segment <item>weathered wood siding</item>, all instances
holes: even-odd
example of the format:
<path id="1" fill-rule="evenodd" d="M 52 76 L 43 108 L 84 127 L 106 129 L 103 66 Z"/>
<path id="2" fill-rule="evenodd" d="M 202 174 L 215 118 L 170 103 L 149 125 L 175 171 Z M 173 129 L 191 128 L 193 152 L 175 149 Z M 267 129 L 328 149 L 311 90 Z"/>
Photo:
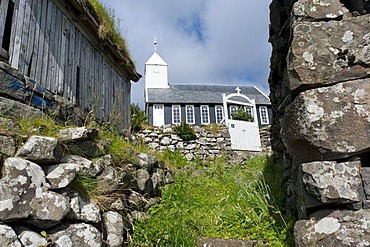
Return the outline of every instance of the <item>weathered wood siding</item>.
<path id="1" fill-rule="evenodd" d="M 85 30 L 81 24 L 82 20 L 61 0 L 0 0 L 0 45 L 4 36 L 10 35 L 10 44 L 7 52 L 9 64 L 23 74 L 34 80 L 35 84 L 41 86 L 54 93 L 62 96 L 80 106 L 84 110 L 89 111 L 94 110 L 94 114 L 100 119 L 107 121 L 121 121 L 126 128 L 129 122 L 130 93 L 131 89 L 128 77 L 119 73 L 115 63 L 104 50 L 104 46 L 99 44 L 96 34 L 92 34 Z M 11 33 L 4 33 L 5 24 L 8 1 L 12 1 L 14 5 Z"/>

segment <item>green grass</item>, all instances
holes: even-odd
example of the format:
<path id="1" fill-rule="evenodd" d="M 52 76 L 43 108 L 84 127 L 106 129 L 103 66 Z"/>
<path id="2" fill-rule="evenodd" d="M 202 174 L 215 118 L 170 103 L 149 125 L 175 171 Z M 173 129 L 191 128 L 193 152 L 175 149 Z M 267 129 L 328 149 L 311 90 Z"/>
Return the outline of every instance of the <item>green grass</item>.
<path id="1" fill-rule="evenodd" d="M 143 221 L 139 221 L 135 224 L 132 236 L 133 240 L 130 246 L 195 246 L 196 238 L 201 237 L 232 239 L 266 240 L 270 246 L 291 246 L 288 241 L 292 223 L 286 223 L 279 208 L 281 193 L 277 188 L 272 192 L 264 177 L 272 177 L 280 181 L 276 168 L 271 168 L 270 160 L 265 157 L 258 157 L 251 160 L 244 166 L 227 165 L 224 160 L 206 165 L 203 173 L 199 173 L 195 176 L 187 173 L 177 173 L 174 184 L 169 186 L 164 189 L 161 203 L 156 205 L 149 209 L 149 218 Z M 279 200 L 274 200 L 276 195 Z M 266 176 L 262 174 L 267 171 Z"/>

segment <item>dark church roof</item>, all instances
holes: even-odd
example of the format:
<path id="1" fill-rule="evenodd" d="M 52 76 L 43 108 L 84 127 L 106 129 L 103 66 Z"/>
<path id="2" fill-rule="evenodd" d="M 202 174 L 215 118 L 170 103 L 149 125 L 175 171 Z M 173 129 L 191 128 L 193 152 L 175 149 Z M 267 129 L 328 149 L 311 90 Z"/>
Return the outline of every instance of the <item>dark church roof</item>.
<path id="1" fill-rule="evenodd" d="M 245 95 L 251 99 L 255 99 L 256 104 L 261 105 L 271 105 L 270 101 L 268 97 L 254 86 L 222 85 L 205 85 L 183 84 L 169 84 L 169 88 L 164 89 L 162 88 L 148 88 L 148 92 L 147 99 L 148 103 L 175 103 L 184 104 L 188 103 L 211 104 L 222 104 L 222 94 L 224 93 L 227 95 L 232 93 L 236 93 L 236 89 L 238 86 L 241 90 L 240 93 Z"/>

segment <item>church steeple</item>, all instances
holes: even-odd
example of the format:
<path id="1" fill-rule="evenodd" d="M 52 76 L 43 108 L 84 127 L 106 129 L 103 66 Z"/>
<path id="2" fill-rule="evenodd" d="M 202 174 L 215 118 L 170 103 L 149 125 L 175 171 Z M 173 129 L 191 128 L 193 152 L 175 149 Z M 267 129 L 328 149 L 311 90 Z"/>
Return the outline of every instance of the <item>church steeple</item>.
<path id="1" fill-rule="evenodd" d="M 155 34 L 154 39 L 154 53 L 145 64 L 145 89 L 152 88 L 167 88 L 169 87 L 168 82 L 168 66 L 166 62 L 158 55 L 157 50 L 157 39 Z"/>

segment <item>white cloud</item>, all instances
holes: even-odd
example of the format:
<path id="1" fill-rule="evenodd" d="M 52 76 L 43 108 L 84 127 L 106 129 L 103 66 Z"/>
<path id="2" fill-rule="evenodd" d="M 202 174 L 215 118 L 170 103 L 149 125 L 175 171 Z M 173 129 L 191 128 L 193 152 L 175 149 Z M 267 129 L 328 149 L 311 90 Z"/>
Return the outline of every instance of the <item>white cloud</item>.
<path id="1" fill-rule="evenodd" d="M 269 0 L 188 0 L 184 1 L 174 0 L 101 0 L 108 6 L 114 9 L 115 15 L 122 20 L 120 24 L 122 33 L 127 41 L 130 52 L 136 64 L 138 72 L 144 75 L 144 64 L 153 52 L 153 35 L 157 32 L 158 52 L 169 65 L 169 76 L 170 82 L 253 84 L 267 92 L 268 86 L 269 61 L 271 49 L 268 43 Z M 143 98 L 144 78 L 132 86 L 132 102 L 138 102 L 143 107 Z"/>

